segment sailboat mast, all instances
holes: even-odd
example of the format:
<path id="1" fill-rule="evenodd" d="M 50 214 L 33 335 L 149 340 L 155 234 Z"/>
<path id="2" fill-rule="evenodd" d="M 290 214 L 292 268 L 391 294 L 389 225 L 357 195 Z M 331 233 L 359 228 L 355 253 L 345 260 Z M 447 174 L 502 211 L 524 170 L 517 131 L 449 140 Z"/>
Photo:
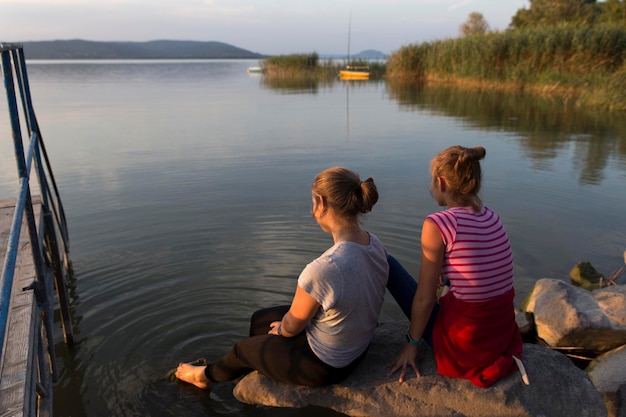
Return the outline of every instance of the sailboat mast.
<path id="1" fill-rule="evenodd" d="M 359 65 L 360 61 L 356 60 L 356 65 L 350 65 L 350 61 L 351 55 L 350 56 L 351 36 L 351 9 L 350 11 L 348 31 L 348 40 L 347 61 L 344 69 L 339 69 L 339 77 L 342 79 L 369 79 L 370 74 L 369 70 L 369 66 L 365 65 Z"/>
<path id="2" fill-rule="evenodd" d="M 349 25 L 348 36 L 347 55 L 347 59 L 346 66 L 349 66 L 350 60 L 350 46 L 351 40 L 350 42 L 351 32 L 351 12 L 350 10 L 349 19 Z"/>

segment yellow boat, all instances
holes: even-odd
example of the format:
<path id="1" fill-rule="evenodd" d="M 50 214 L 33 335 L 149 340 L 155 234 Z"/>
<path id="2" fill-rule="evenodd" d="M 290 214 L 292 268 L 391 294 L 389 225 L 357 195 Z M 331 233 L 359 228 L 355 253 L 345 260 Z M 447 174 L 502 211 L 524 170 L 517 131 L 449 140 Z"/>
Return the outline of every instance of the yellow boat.
<path id="1" fill-rule="evenodd" d="M 340 70 L 339 75 L 339 79 L 359 79 L 363 80 L 365 79 L 369 79 L 370 74 L 369 67 L 365 66 L 346 66 L 346 69 Z"/>
<path id="2" fill-rule="evenodd" d="M 350 65 L 350 47 L 351 25 L 351 10 L 350 12 L 349 24 L 348 33 L 348 47 L 347 54 L 346 65 L 345 69 L 340 70 L 339 74 L 339 78 L 343 80 L 368 80 L 370 75 L 368 66 L 354 66 Z"/>

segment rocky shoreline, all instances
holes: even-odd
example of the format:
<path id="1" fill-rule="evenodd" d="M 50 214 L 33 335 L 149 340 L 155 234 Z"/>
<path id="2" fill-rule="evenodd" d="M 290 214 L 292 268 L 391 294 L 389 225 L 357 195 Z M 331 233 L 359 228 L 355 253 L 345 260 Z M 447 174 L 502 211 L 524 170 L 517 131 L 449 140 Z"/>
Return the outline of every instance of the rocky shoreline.
<path id="1" fill-rule="evenodd" d="M 522 304 L 522 310 L 518 315 L 518 323 L 526 340 L 534 340 L 538 343 L 560 352 L 570 358 L 574 364 L 585 371 L 605 403 L 609 417 L 626 415 L 626 285 L 620 285 L 619 280 L 625 269 L 621 267 L 607 277 L 599 273 L 587 261 L 576 265 L 570 273 L 571 283 L 546 278 L 538 280 L 528 297 Z"/>
<path id="2" fill-rule="evenodd" d="M 234 388 L 234 397 L 245 403 L 276 407 L 322 406 L 352 416 L 469 416 L 546 416 L 617 417 L 626 415 L 626 286 L 618 283 L 623 267 L 605 279 L 589 263 L 580 263 L 570 273 L 571 283 L 545 278 L 538 280 L 516 317 L 524 338 L 523 362 L 530 384 L 525 384 L 518 372 L 485 389 L 477 388 L 467 381 L 443 377 L 437 374 L 433 352 L 427 349 L 425 358 L 421 363 L 422 377 L 410 379 L 402 384 L 386 376 L 388 360 L 396 354 L 408 325 L 408 321 L 382 321 L 366 358 L 354 374 L 340 384 L 327 387 L 311 388 L 281 384 L 255 372 L 243 378 Z"/>

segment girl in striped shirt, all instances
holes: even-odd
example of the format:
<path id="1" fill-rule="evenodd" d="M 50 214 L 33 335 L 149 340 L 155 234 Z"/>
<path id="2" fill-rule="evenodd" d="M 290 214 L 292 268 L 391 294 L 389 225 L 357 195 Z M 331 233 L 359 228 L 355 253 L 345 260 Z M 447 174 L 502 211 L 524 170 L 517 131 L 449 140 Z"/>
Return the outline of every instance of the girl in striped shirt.
<path id="1" fill-rule="evenodd" d="M 481 183 L 480 161 L 487 154 L 483 147 L 467 148 L 453 145 L 442 152 L 431 161 L 432 195 L 439 205 L 448 209 L 427 216 L 423 224 L 421 242 L 422 256 L 418 286 L 397 261 L 390 256 L 390 273 L 388 288 L 411 321 L 406 343 L 397 358 L 391 364 L 389 376 L 400 369 L 400 383 L 404 380 L 408 364 L 420 376 L 416 361 L 419 356 L 419 346 L 426 341 L 433 346 L 439 374 L 452 377 L 463 378 L 480 387 L 487 387 L 517 370 L 517 359 L 521 359 L 522 343 L 514 312 L 513 261 L 509 239 L 497 214 L 483 205 L 478 195 Z M 449 283 L 449 291 L 436 302 L 436 295 L 443 278 Z"/>

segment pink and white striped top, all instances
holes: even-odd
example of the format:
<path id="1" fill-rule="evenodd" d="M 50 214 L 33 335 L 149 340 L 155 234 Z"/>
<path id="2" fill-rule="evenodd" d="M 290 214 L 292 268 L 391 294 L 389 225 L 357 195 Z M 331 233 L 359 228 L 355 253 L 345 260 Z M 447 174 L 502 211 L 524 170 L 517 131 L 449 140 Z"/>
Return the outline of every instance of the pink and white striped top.
<path id="1" fill-rule="evenodd" d="M 488 300 L 505 293 L 513 288 L 513 259 L 509 238 L 497 214 L 487 207 L 483 207 L 479 212 L 475 212 L 471 207 L 455 207 L 426 216 L 436 223 L 442 236 L 445 247 L 445 251 L 442 274 L 450 280 L 450 290 L 458 299 L 475 302 Z"/>

